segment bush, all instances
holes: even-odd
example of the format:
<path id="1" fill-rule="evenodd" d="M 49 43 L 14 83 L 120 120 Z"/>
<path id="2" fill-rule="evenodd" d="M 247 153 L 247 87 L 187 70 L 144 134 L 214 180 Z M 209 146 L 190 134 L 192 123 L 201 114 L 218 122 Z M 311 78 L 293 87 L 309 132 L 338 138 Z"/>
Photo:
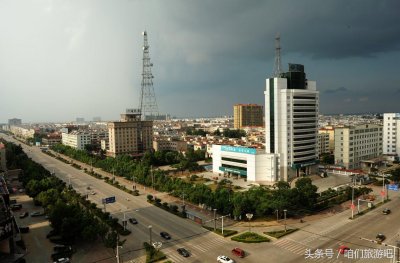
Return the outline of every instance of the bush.
<path id="1" fill-rule="evenodd" d="M 245 233 L 232 237 L 231 240 L 239 242 L 248 243 L 253 243 L 268 242 L 271 240 L 266 237 L 265 237 L 253 232 L 245 232 Z"/>
<path id="2" fill-rule="evenodd" d="M 283 230 L 276 231 L 264 232 L 264 234 L 277 238 L 279 238 L 283 236 L 287 235 L 294 232 L 298 230 L 299 229 L 293 228 L 295 229 L 287 229 L 286 233 L 284 230 Z"/>
<path id="3" fill-rule="evenodd" d="M 145 249 L 146 253 L 146 263 L 150 263 L 166 259 L 166 256 L 162 251 L 158 251 L 152 246 L 146 242 L 144 242 L 143 245 Z"/>
<path id="4" fill-rule="evenodd" d="M 149 201 L 153 201 L 153 195 L 149 194 L 147 196 L 147 200 Z"/>

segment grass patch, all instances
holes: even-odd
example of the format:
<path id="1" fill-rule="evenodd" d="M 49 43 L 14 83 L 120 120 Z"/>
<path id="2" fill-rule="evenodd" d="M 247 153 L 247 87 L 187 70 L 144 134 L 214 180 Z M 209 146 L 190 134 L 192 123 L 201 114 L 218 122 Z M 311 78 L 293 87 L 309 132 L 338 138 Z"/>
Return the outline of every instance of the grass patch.
<path id="1" fill-rule="evenodd" d="M 287 229 L 286 233 L 284 230 L 275 231 L 265 232 L 264 233 L 264 234 L 274 237 L 278 239 L 284 236 L 294 232 L 298 230 L 297 228 L 292 228 L 294 229 Z"/>
<path id="2" fill-rule="evenodd" d="M 220 235 L 224 237 L 226 237 L 234 235 L 238 233 L 238 231 L 234 230 L 224 229 L 224 233 L 222 235 L 222 230 L 221 228 L 217 228 L 215 232 L 213 227 L 202 226 L 204 227 L 202 228 L 204 228 L 215 233 Z"/>
<path id="3" fill-rule="evenodd" d="M 145 249 L 146 253 L 146 263 L 150 263 L 155 262 L 166 259 L 166 255 L 161 251 L 157 251 L 154 247 L 150 245 L 146 242 L 144 242 L 143 245 Z"/>
<path id="4" fill-rule="evenodd" d="M 269 242 L 270 240 L 270 239 L 266 237 L 253 232 L 246 232 L 239 235 L 232 237 L 231 240 L 239 242 L 248 243 L 252 243 Z"/>

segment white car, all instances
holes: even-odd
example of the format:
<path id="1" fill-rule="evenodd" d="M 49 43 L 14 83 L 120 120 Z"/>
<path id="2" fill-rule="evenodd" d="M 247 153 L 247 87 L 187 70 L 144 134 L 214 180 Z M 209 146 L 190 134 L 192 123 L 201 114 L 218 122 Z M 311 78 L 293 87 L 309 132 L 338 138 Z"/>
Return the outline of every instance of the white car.
<path id="1" fill-rule="evenodd" d="M 234 263 L 234 260 L 233 260 L 226 256 L 222 255 L 217 257 L 217 262 L 222 263 Z"/>

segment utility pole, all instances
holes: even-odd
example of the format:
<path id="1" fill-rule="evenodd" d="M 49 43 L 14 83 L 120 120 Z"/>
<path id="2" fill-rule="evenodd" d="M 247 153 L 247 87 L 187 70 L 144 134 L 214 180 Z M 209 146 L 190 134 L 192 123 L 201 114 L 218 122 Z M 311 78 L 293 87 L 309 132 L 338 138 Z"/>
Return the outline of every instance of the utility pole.
<path id="1" fill-rule="evenodd" d="M 152 247 L 152 225 L 150 225 L 148 226 L 149 232 L 149 238 L 150 244 Z"/>
<path id="2" fill-rule="evenodd" d="M 214 212 L 214 231 L 216 231 L 216 213 L 217 209 L 214 208 L 213 210 Z"/>
<path id="3" fill-rule="evenodd" d="M 275 210 L 277 218 L 277 222 L 279 222 L 279 210 L 277 210 L 279 209 Z"/>
<path id="4" fill-rule="evenodd" d="M 382 190 L 381 194 L 382 198 L 382 203 L 384 203 L 385 193 L 385 182 L 384 175 L 382 172 Z"/>
<path id="5" fill-rule="evenodd" d="M 354 211 L 355 207 L 354 202 L 354 177 L 353 175 L 352 182 L 352 194 L 351 209 L 352 213 L 351 217 L 353 220 L 354 216 Z"/>
<path id="6" fill-rule="evenodd" d="M 284 211 L 284 231 L 287 232 L 286 221 L 286 214 L 287 210 L 286 209 L 282 210 Z"/>
<path id="7" fill-rule="evenodd" d="M 120 263 L 119 250 L 119 248 L 122 248 L 122 246 L 119 246 L 119 238 L 117 235 L 116 253 L 116 255 L 117 263 Z"/>

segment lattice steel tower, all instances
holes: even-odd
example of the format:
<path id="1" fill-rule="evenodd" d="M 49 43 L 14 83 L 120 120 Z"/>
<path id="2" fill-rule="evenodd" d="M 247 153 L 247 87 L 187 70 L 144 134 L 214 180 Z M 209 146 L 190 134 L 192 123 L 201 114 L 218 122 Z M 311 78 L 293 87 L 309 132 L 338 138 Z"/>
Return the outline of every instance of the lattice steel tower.
<path id="1" fill-rule="evenodd" d="M 274 77 L 280 77 L 280 75 L 282 72 L 281 55 L 280 37 L 279 33 L 278 33 L 275 38 L 275 56 L 274 73 Z"/>
<path id="2" fill-rule="evenodd" d="M 140 102 L 139 106 L 141 111 L 142 119 L 144 120 L 152 116 L 158 116 L 159 114 L 156 98 L 153 85 L 153 79 L 154 77 L 152 73 L 151 69 L 153 65 L 150 61 L 148 40 L 146 31 L 142 32 L 144 37 L 142 69 L 141 93 L 140 98 Z"/>

